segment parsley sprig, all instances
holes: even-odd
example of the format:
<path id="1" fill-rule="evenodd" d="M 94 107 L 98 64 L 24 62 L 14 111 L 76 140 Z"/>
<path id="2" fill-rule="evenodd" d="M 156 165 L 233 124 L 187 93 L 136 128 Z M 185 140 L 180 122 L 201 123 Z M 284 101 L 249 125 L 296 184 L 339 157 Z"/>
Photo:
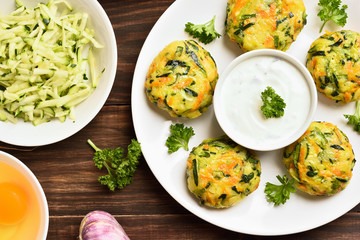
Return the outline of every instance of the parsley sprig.
<path id="1" fill-rule="evenodd" d="M 358 132 L 360 133 L 360 100 L 357 100 L 355 106 L 356 107 L 355 112 L 353 115 L 348 114 L 344 114 L 344 117 L 348 119 L 348 124 L 353 126 L 353 129 Z"/>
<path id="2" fill-rule="evenodd" d="M 115 149 L 111 149 L 107 148 L 103 149 L 98 148 L 89 138 L 87 141 L 89 144 L 95 151 L 93 158 L 96 167 L 100 169 L 104 167 L 108 170 L 108 174 L 99 177 L 98 180 L 102 185 L 106 185 L 113 192 L 116 188 L 121 189 L 131 183 L 133 175 L 139 163 L 139 159 L 141 155 L 141 148 L 140 143 L 133 139 L 129 145 L 126 157 L 123 157 L 124 151 L 121 147 Z"/>
<path id="3" fill-rule="evenodd" d="M 194 131 L 192 127 L 185 127 L 184 124 L 176 123 L 177 124 L 172 124 L 170 127 L 170 135 L 167 139 L 165 144 L 168 148 L 168 152 L 171 153 L 175 152 L 181 148 L 182 147 L 187 151 L 189 150 L 188 145 L 189 139 L 193 136 L 195 135 Z"/>
<path id="4" fill-rule="evenodd" d="M 277 94 L 273 88 L 268 86 L 261 94 L 261 98 L 263 102 L 263 105 L 261 106 L 261 110 L 265 118 L 275 118 L 282 117 L 284 114 L 284 109 L 286 106 L 286 104 L 282 98 Z"/>
<path id="5" fill-rule="evenodd" d="M 196 24 L 189 22 L 185 24 L 185 31 L 195 38 L 198 38 L 201 43 L 207 44 L 211 42 L 216 38 L 218 38 L 222 35 L 216 31 L 215 26 L 215 15 L 211 20 L 203 24 Z"/>
<path id="6" fill-rule="evenodd" d="M 275 206 L 277 206 L 281 204 L 283 204 L 290 198 L 290 194 L 295 192 L 296 190 L 294 186 L 294 179 L 289 180 L 285 174 L 282 178 L 280 175 L 276 175 L 277 178 L 281 184 L 279 185 L 273 184 L 269 182 L 266 183 L 265 188 L 265 192 L 267 199 L 268 202 L 273 202 Z"/>
<path id="7" fill-rule="evenodd" d="M 337 24 L 338 25 L 343 27 L 346 23 L 347 19 L 347 14 L 345 10 L 346 10 L 348 6 L 344 4 L 340 8 L 341 2 L 341 0 L 319 0 L 319 1 L 318 5 L 323 8 L 317 14 L 324 23 L 321 27 L 320 32 L 322 32 L 323 28 L 328 21 L 331 20 Z"/>

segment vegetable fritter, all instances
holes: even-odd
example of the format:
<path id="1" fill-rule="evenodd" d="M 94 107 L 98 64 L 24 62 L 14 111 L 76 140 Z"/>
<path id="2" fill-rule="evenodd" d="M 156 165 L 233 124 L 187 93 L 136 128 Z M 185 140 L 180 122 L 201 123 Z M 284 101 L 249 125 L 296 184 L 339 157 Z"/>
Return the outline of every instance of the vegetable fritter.
<path id="1" fill-rule="evenodd" d="M 156 104 L 161 109 L 165 110 L 173 117 L 183 117 L 192 119 L 198 117 L 207 110 L 212 103 L 213 94 L 219 76 L 216 64 L 210 53 L 193 40 L 187 40 L 185 41 L 174 41 L 164 48 L 153 61 L 149 68 L 146 78 L 145 86 L 147 95 L 150 101 Z"/>
<path id="2" fill-rule="evenodd" d="M 343 31 L 327 32 L 321 36 L 312 43 L 308 52 L 306 66 L 312 75 L 318 90 L 328 98 L 342 103 L 346 103 L 360 99 L 360 45 L 360 34 L 349 30 L 341 30 Z"/>
<path id="3" fill-rule="evenodd" d="M 284 153 L 283 160 L 287 168 L 289 173 L 295 180 L 295 185 L 298 189 L 313 195 L 332 195 L 337 193 L 344 189 L 349 183 L 352 176 L 352 170 L 355 164 L 354 153 L 347 137 L 344 133 L 333 124 L 325 122 L 313 122 L 305 133 L 297 141 L 285 148 Z"/>
<path id="4" fill-rule="evenodd" d="M 199 146 L 192 149 L 187 161 L 187 179 L 188 189 L 199 199 L 201 204 L 216 208 L 226 208 L 235 205 L 251 193 L 256 190 L 259 184 L 261 171 L 260 162 L 253 153 L 234 142 L 226 136 L 221 137 L 206 139 Z"/>
<path id="5" fill-rule="evenodd" d="M 306 14 L 303 0 L 229 0 L 227 6 L 226 31 L 230 39 L 236 43 L 245 51 L 250 51 L 256 49 L 261 49 L 265 48 L 276 49 L 286 51 L 290 46 L 294 42 L 306 23 Z"/>

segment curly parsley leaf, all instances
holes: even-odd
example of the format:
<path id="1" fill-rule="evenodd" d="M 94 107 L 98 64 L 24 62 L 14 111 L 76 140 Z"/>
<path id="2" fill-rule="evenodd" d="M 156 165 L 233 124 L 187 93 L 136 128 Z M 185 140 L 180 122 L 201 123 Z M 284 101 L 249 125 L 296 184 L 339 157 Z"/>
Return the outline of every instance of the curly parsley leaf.
<path id="1" fill-rule="evenodd" d="M 286 103 L 284 101 L 275 91 L 272 87 L 267 87 L 261 94 L 261 98 L 263 102 L 263 105 L 261 106 L 261 110 L 266 119 L 267 118 L 282 117 L 284 114 L 284 108 L 286 107 Z"/>
<path id="2" fill-rule="evenodd" d="M 348 115 L 344 114 L 344 117 L 348 119 L 348 123 L 349 125 L 353 125 L 353 129 L 358 132 L 360 133 L 360 101 L 359 99 L 356 103 L 356 109 L 354 114 L 352 115 Z"/>
<path id="3" fill-rule="evenodd" d="M 95 151 L 93 158 L 95 166 L 101 169 L 104 167 L 108 170 L 108 174 L 99 177 L 98 180 L 101 184 L 107 186 L 113 192 L 116 188 L 121 189 L 130 184 L 132 180 L 133 175 L 136 170 L 139 163 L 139 159 L 141 156 L 141 148 L 140 143 L 133 139 L 131 141 L 127 149 L 127 153 L 126 157 L 123 157 L 125 151 L 120 147 L 115 149 L 111 149 L 107 148 L 103 149 L 98 148 L 89 138 L 87 142 Z"/>
<path id="4" fill-rule="evenodd" d="M 199 41 L 205 44 L 212 42 L 215 38 L 219 38 L 221 35 L 216 31 L 215 26 L 215 15 L 211 20 L 203 24 L 196 24 L 189 22 L 185 24 L 185 31 L 195 38 L 199 39 Z"/>
<path id="5" fill-rule="evenodd" d="M 322 32 L 323 28 L 328 21 L 331 20 L 337 24 L 338 25 L 343 27 L 346 23 L 347 19 L 347 15 L 346 10 L 349 7 L 345 4 L 340 7 L 341 3 L 341 0 L 320 0 L 318 4 L 318 5 L 323 8 L 318 12 L 317 16 L 319 16 L 322 22 L 323 21 L 324 22 L 322 26 L 321 27 L 320 32 Z"/>
<path id="6" fill-rule="evenodd" d="M 194 131 L 192 127 L 185 127 L 184 124 L 176 123 L 177 124 L 172 124 L 170 127 L 170 135 L 167 139 L 165 144 L 168 148 L 168 152 L 171 153 L 175 152 L 182 147 L 187 151 L 189 150 L 188 145 L 189 139 L 193 136 L 195 135 Z"/>
<path id="7" fill-rule="evenodd" d="M 267 199 L 268 202 L 273 202 L 275 206 L 277 206 L 281 204 L 283 204 L 290 198 L 290 194 L 295 192 L 296 190 L 294 186 L 294 179 L 288 180 L 287 176 L 285 175 L 282 177 L 278 175 L 277 174 L 277 179 L 279 180 L 281 184 L 279 185 L 273 184 L 269 182 L 267 182 L 265 188 L 265 192 Z"/>

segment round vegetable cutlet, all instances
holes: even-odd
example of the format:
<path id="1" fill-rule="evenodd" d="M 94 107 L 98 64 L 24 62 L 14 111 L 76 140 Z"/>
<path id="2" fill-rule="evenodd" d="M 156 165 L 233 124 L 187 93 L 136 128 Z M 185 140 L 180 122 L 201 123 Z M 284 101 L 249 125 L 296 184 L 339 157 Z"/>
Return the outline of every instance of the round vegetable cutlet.
<path id="1" fill-rule="evenodd" d="M 313 122 L 302 136 L 295 142 L 284 149 L 284 153 L 283 160 L 287 168 L 289 173 L 295 180 L 295 186 L 300 190 L 312 195 L 333 195 L 341 191 L 348 185 L 352 175 L 352 170 L 355 164 L 354 153 L 347 137 L 337 126 L 327 122 Z"/>
<path id="2" fill-rule="evenodd" d="M 200 203 L 213 208 L 226 208 L 235 205 L 251 193 L 256 190 L 259 184 L 261 171 L 260 162 L 253 153 L 234 142 L 226 136 L 221 137 L 206 139 L 197 147 L 193 148 L 187 160 L 187 168 L 186 172 L 188 189 L 200 200 Z"/>
<path id="3" fill-rule="evenodd" d="M 173 117 L 183 117 L 192 119 L 198 117 L 205 112 L 212 103 L 213 94 L 219 76 L 216 64 L 210 53 L 193 40 L 186 40 L 184 41 L 175 41 L 166 46 L 155 58 L 149 68 L 146 78 L 145 86 L 147 95 L 150 101 L 156 104 L 161 109 L 165 110 Z"/>
<path id="4" fill-rule="evenodd" d="M 309 71 L 312 75 L 318 90 L 328 98 L 343 103 L 347 103 L 352 101 L 356 101 L 360 99 L 360 44 L 360 34 L 350 30 L 341 30 L 343 31 L 327 32 L 314 41 L 311 45 L 307 55 L 306 65 Z"/>
<path id="5" fill-rule="evenodd" d="M 230 39 L 239 45 L 242 50 L 247 51 L 266 48 L 286 51 L 290 46 L 294 42 L 306 23 L 306 14 L 304 4 L 302 0 L 284 0 L 280 1 L 270 0 L 228 0 L 227 9 L 227 15 L 225 23 L 226 31 Z"/>

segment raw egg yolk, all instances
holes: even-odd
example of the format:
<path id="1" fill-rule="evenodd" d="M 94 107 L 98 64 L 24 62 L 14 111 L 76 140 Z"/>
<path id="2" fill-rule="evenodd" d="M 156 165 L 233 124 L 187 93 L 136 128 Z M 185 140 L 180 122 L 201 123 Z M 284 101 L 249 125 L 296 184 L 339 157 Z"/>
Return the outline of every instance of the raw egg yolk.
<path id="1" fill-rule="evenodd" d="M 21 221 L 24 217 L 26 213 L 27 207 L 27 199 L 26 194 L 22 188 L 15 184 L 7 182 L 3 183 L 0 183 L 0 224 L 9 225 L 15 224 Z"/>

